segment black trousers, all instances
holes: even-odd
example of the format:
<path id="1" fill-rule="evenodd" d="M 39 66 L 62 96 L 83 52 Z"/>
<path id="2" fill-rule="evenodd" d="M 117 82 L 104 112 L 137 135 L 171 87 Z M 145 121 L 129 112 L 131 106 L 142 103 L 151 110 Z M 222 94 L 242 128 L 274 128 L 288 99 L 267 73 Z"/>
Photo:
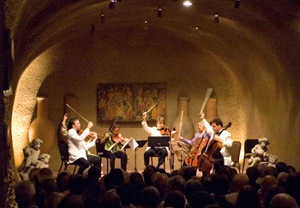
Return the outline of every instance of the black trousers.
<path id="1" fill-rule="evenodd" d="M 101 158 L 99 156 L 93 155 L 87 155 L 87 160 L 84 158 L 80 158 L 73 162 L 73 164 L 75 164 L 79 166 L 78 174 L 82 174 L 85 169 L 89 167 L 90 164 L 91 166 L 91 164 L 95 166 L 99 167 L 101 173 Z"/>
<path id="2" fill-rule="evenodd" d="M 120 158 L 121 163 L 121 167 L 125 172 L 126 170 L 128 158 L 126 153 L 122 151 L 117 151 L 113 153 L 110 151 L 106 151 L 106 149 L 103 153 L 104 156 L 110 158 L 110 166 L 111 170 L 115 169 L 115 158 Z"/>
<path id="3" fill-rule="evenodd" d="M 168 154 L 168 152 L 166 148 L 151 147 L 151 148 L 147 150 L 144 154 L 144 163 L 146 167 L 149 165 L 149 160 L 151 156 L 159 155 L 157 156 L 159 156 L 157 168 L 158 168 L 164 163 L 165 159 L 165 158 Z"/>
<path id="4" fill-rule="evenodd" d="M 216 153 L 213 154 L 214 162 L 214 169 L 215 173 L 218 173 L 221 166 L 224 166 L 224 158 L 220 152 Z"/>

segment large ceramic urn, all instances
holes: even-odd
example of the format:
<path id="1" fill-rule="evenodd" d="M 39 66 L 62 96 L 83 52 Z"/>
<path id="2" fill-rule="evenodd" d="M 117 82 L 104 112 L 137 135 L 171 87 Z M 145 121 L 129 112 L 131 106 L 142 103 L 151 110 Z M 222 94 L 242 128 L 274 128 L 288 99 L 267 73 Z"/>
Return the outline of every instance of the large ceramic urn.
<path id="1" fill-rule="evenodd" d="M 41 153 L 49 153 L 54 143 L 56 136 L 56 131 L 54 126 L 50 120 L 48 116 L 48 97 L 37 97 L 37 115 L 30 125 L 29 130 L 29 140 L 30 142 L 34 139 L 38 138 L 42 140 L 44 144 L 41 144 Z"/>
<path id="2" fill-rule="evenodd" d="M 178 97 L 178 98 L 177 117 L 175 119 L 173 123 L 173 125 L 176 129 L 176 132 L 181 134 L 184 138 L 191 139 L 194 137 L 195 130 L 192 122 L 189 117 L 189 104 L 190 98 L 186 97 Z"/>

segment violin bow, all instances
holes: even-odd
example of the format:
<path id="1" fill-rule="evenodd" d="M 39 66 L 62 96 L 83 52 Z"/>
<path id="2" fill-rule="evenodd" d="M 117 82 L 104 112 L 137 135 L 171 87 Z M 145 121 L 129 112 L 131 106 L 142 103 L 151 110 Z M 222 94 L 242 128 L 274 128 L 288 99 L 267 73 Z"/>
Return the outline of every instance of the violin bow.
<path id="1" fill-rule="evenodd" d="M 119 117 L 120 116 L 117 116 L 114 122 L 110 127 L 109 129 L 111 132 L 116 123 Z"/>
<path id="2" fill-rule="evenodd" d="M 68 104 L 65 105 L 68 107 L 78 115 L 87 122 L 90 122 L 78 112 Z"/>
<path id="3" fill-rule="evenodd" d="M 201 111 L 200 109 L 199 115 L 203 112 L 204 108 L 205 107 L 210 96 L 213 90 L 213 88 L 208 88 L 203 102 L 202 104 Z"/>
<path id="4" fill-rule="evenodd" d="M 183 117 L 183 111 L 181 111 L 181 116 L 180 120 L 179 129 L 178 135 L 182 135 L 180 134 L 181 132 L 182 123 Z"/>
<path id="5" fill-rule="evenodd" d="M 157 101 L 148 111 L 145 112 L 148 113 L 154 108 L 154 107 L 158 105 Z"/>

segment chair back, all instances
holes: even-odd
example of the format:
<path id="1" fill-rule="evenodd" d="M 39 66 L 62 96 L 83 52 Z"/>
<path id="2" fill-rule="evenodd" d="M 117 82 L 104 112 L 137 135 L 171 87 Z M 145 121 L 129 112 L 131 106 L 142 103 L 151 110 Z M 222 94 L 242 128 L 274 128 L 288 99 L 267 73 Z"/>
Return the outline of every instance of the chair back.
<path id="1" fill-rule="evenodd" d="M 232 148 L 231 146 L 230 152 L 232 159 L 233 162 L 235 163 L 239 163 L 240 154 L 241 146 L 241 142 L 239 141 L 233 141 L 232 144 Z"/>
<path id="2" fill-rule="evenodd" d="M 62 162 L 63 161 L 67 161 L 69 160 L 68 145 L 67 143 L 59 141 L 58 143 L 59 149 L 60 154 Z"/>
<path id="3" fill-rule="evenodd" d="M 244 154 L 245 156 L 250 153 L 251 155 L 251 151 L 253 147 L 257 144 L 258 144 L 258 139 L 246 139 L 244 143 Z"/>
<path id="4" fill-rule="evenodd" d="M 101 156 L 103 153 L 105 149 L 105 143 L 104 141 L 101 145 L 100 139 L 97 139 L 96 142 L 96 149 L 97 155 Z"/>

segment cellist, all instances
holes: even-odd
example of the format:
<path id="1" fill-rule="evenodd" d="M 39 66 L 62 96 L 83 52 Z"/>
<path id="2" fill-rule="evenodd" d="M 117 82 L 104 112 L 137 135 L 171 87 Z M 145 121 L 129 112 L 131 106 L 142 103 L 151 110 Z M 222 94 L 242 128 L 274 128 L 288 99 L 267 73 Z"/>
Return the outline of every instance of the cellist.
<path id="1" fill-rule="evenodd" d="M 126 152 L 125 152 L 121 150 L 122 146 L 126 143 L 127 139 L 127 138 L 122 137 L 120 133 L 120 129 L 119 125 L 115 124 L 110 128 L 110 132 L 105 133 L 103 137 L 100 142 L 101 143 L 105 143 L 104 146 L 104 153 L 103 151 L 104 156 L 110 158 L 110 166 L 111 170 L 115 169 L 115 158 L 120 158 L 121 162 L 121 167 L 125 172 L 126 170 L 128 158 Z"/>
<path id="2" fill-rule="evenodd" d="M 219 168 L 225 164 L 226 165 L 231 165 L 231 156 L 229 150 L 229 149 L 232 145 L 232 140 L 231 133 L 226 130 L 227 127 L 223 129 L 223 122 L 218 118 L 213 119 L 210 123 L 205 119 L 205 114 L 201 112 L 199 116 L 208 132 L 210 134 L 216 139 L 220 140 L 222 144 L 221 150 L 213 154 L 214 162 L 214 168 L 215 172 L 218 172 Z"/>
<path id="3" fill-rule="evenodd" d="M 198 132 L 196 132 L 193 139 L 192 140 L 186 139 L 180 136 L 180 139 L 181 141 L 186 143 L 192 145 L 192 147 L 189 153 L 189 156 L 186 157 L 184 163 L 184 165 L 196 167 L 197 165 L 197 156 L 198 156 L 203 152 L 203 148 L 205 148 L 210 138 L 210 134 L 208 134 L 204 125 L 202 121 L 200 121 L 197 126 L 198 128 Z"/>

